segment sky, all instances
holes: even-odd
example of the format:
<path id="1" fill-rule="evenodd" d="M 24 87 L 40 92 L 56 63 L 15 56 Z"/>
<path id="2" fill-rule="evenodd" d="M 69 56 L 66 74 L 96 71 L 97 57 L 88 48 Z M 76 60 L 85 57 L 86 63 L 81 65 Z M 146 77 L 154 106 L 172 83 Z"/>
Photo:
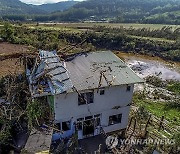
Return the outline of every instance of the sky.
<path id="1" fill-rule="evenodd" d="M 62 1 L 69 1 L 67 0 L 19 0 L 21 1 L 28 4 L 32 4 L 37 5 L 49 3 L 56 3 Z M 83 1 L 81 0 L 76 0 L 79 1 Z"/>

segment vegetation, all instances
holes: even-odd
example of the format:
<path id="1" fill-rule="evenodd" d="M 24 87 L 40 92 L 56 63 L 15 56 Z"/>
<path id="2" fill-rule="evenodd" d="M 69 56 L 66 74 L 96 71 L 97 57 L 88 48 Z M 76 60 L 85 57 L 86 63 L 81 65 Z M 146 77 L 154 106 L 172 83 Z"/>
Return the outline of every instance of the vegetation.
<path id="1" fill-rule="evenodd" d="M 39 100 L 35 99 L 36 100 L 32 101 L 30 95 L 28 88 L 28 84 L 27 84 L 25 75 L 23 74 L 17 76 L 13 74 L 11 74 L 0 79 L 0 84 L 4 86 L 0 88 L 1 90 L 0 97 L 5 99 L 8 102 L 4 102 L 1 104 L 0 113 L 0 152 L 7 153 L 12 149 L 17 146 L 15 140 L 17 136 L 23 132 L 29 133 L 28 132 L 28 128 L 29 130 L 33 127 L 38 127 L 46 122 L 50 121 L 50 110 L 46 102 L 46 99 Z"/>
<path id="2" fill-rule="evenodd" d="M 146 78 L 146 82 L 155 86 L 158 87 L 164 88 L 170 91 L 176 93 L 174 94 L 180 95 L 180 82 L 178 81 L 170 80 L 164 81 L 159 78 L 160 77 L 153 76 L 149 76 Z"/>
<path id="3" fill-rule="evenodd" d="M 22 1 L 16 0 L 0 0 L 0 16 L 5 15 L 10 15 L 17 14 L 22 15 L 27 14 L 25 15 L 30 14 L 41 14 L 45 13 L 45 12 L 39 9 L 35 8 L 34 8 L 31 6 L 27 4 L 20 2 Z"/>
<path id="4" fill-rule="evenodd" d="M 131 52 L 150 55 L 153 56 L 157 56 L 161 57 L 165 59 L 176 61 L 180 61 L 180 44 L 179 35 L 180 33 L 179 28 L 173 30 L 169 27 L 164 27 L 158 30 L 152 30 L 144 28 L 138 29 L 133 28 L 129 28 L 125 29 L 124 27 L 117 28 L 99 27 L 100 26 L 95 27 L 91 27 L 90 31 L 80 31 L 76 29 L 64 29 L 49 27 L 44 27 L 36 25 L 16 25 L 12 26 L 12 25 L 6 23 L 3 28 L 0 37 L 7 41 L 17 44 L 23 44 L 30 45 L 38 49 L 55 50 L 59 50 L 65 45 L 74 44 L 78 44 L 84 41 L 87 45 L 86 48 L 94 49 L 94 47 L 98 49 L 119 50 L 127 52 Z"/>
<path id="5" fill-rule="evenodd" d="M 175 139 L 176 146 L 179 146 L 180 144 L 180 133 L 176 133 L 175 135 L 174 133 L 173 139 Z"/>
<path id="6" fill-rule="evenodd" d="M 0 88 L 1 86 L 0 91 L 0 97 L 4 96 L 5 94 L 5 78 L 4 77 L 0 79 Z"/>
<path id="7" fill-rule="evenodd" d="M 141 23 L 162 24 L 180 24 L 180 1 L 178 0 L 118 0 L 89 0 L 77 3 L 73 1 L 68 2 L 64 2 L 53 4 L 49 4 L 38 6 L 28 5 L 16 0 L 14 4 L 14 0 L 1 0 L 3 8 L 1 9 L 0 14 L 3 15 L 3 19 L 16 20 L 25 21 L 29 20 L 38 21 L 71 21 L 69 22 L 76 21 L 99 21 L 103 22 L 124 23 Z M 29 14 L 29 16 L 26 15 Z"/>
<path id="8" fill-rule="evenodd" d="M 49 118 L 49 114 L 48 114 L 50 110 L 47 105 L 46 103 L 46 99 L 44 98 L 40 99 L 37 99 L 33 101 L 28 101 L 26 111 L 27 112 L 28 124 L 30 128 L 33 126 L 40 126 L 40 124 L 43 124 L 44 120 L 44 119 L 48 118 L 47 119 Z"/>
<path id="9" fill-rule="evenodd" d="M 88 10 L 93 10 L 93 14 L 91 15 L 95 16 L 95 20 L 97 17 L 97 20 L 104 18 L 108 19 L 109 17 L 112 22 L 123 22 L 127 23 L 128 22 L 132 23 L 137 22 L 144 22 L 149 23 L 148 17 L 154 18 L 151 16 L 154 15 L 159 15 L 163 13 L 177 11 L 179 11 L 179 1 L 177 0 L 127 0 L 88 0 L 78 4 L 73 7 L 77 9 L 84 8 Z M 167 20 L 175 22 L 179 22 L 178 16 L 178 12 L 176 12 L 177 16 L 167 16 L 169 17 Z M 160 18 L 155 19 L 156 23 L 166 23 L 166 21 L 164 21 Z M 153 20 L 151 20 L 151 23 L 153 23 Z"/>
<path id="10" fill-rule="evenodd" d="M 69 21 L 90 20 L 99 21 L 105 21 L 121 23 L 123 22 L 126 23 L 156 23 L 163 24 L 161 23 L 172 24 L 178 24 L 180 23 L 179 16 L 179 1 L 177 0 L 127 0 L 88 0 L 83 2 L 82 2 L 75 5 L 71 8 L 63 12 L 57 12 L 53 14 L 52 14 L 46 18 L 44 18 L 47 22 L 48 20 Z"/>
<path id="11" fill-rule="evenodd" d="M 5 125 L 7 125 L 4 129 L 0 131 L 0 148 L 4 143 L 5 145 L 8 144 L 9 141 L 11 136 L 10 131 L 10 127 L 7 121 L 7 124 Z M 2 124 L 0 121 L 0 125 L 4 125 L 3 121 Z"/>
<path id="12" fill-rule="evenodd" d="M 61 2 L 53 4 L 34 5 L 29 5 L 22 2 L 18 0 L 0 0 L 0 17 L 1 15 L 3 19 L 14 20 L 19 21 L 23 21 L 31 19 L 35 15 L 39 15 L 46 14 L 57 11 L 62 11 L 67 9 L 71 7 L 77 3 L 76 1 L 69 1 Z"/>
<path id="13" fill-rule="evenodd" d="M 145 99 L 144 96 L 143 97 L 141 93 L 136 93 L 134 96 L 133 101 L 137 106 L 141 106 L 147 110 L 147 111 L 160 118 L 163 116 L 164 116 L 166 120 L 167 120 L 174 126 L 180 125 L 179 109 L 178 109 L 175 107 L 168 107 L 170 103 L 173 103 L 171 102 L 166 102 L 168 103 L 157 101 L 155 102 L 148 99 Z"/>
<path id="14" fill-rule="evenodd" d="M 27 90 L 26 81 L 23 75 L 16 76 L 10 75 L 8 76 L 3 77 L 5 78 L 0 79 L 0 82 L 3 87 L 1 87 L 1 92 L 0 97 L 5 99 L 8 101 L 1 104 L 2 105 L 0 109 L 0 150 L 3 149 L 1 150 L 5 153 L 7 153 L 9 149 L 10 151 L 10 147 L 13 148 L 9 145 L 13 145 L 13 140 L 14 138 L 20 130 L 19 131 L 19 127 L 17 127 L 17 125 L 19 126 L 21 122 L 26 123 L 25 113 L 24 111 L 26 104 L 26 94 Z M 22 125 L 21 128 L 25 129 L 24 125 L 23 127 Z"/>
<path id="15" fill-rule="evenodd" d="M 167 89 L 170 91 L 174 92 L 178 94 L 180 94 L 180 82 L 171 81 L 167 86 Z"/>
<path id="16" fill-rule="evenodd" d="M 150 98 L 148 94 L 152 92 L 153 90 L 152 91 L 152 86 L 148 85 L 144 85 L 146 86 L 145 90 L 141 92 L 139 91 L 135 93 L 133 97 L 133 101 L 135 106 L 133 111 L 137 111 L 136 112 L 132 112 L 132 114 L 136 115 L 137 120 L 140 128 L 142 130 L 142 126 L 148 126 L 147 128 L 148 132 L 148 136 L 151 138 L 163 139 L 164 138 L 173 139 L 173 145 L 155 145 L 156 149 L 166 153 L 178 153 L 179 137 L 179 129 L 180 121 L 179 113 L 180 109 L 180 103 L 179 105 L 180 100 L 178 99 L 178 95 L 176 95 L 177 97 L 177 101 L 173 98 L 174 94 L 170 95 L 172 96 L 171 100 L 167 100 L 165 101 L 158 99 L 158 100 Z M 155 77 L 153 78 L 148 77 L 148 84 L 152 84 L 155 85 L 154 91 L 155 90 L 157 90 L 157 95 L 161 95 L 161 91 L 158 91 L 158 87 L 163 87 L 167 84 L 161 84 L 165 81 L 161 81 L 158 77 L 157 82 Z M 151 87 L 151 89 L 148 89 L 148 87 Z M 144 131 L 139 131 L 142 133 Z M 169 82 L 173 82 L 171 81 L 166 81 Z M 149 123 L 146 122 L 148 121 Z M 153 149 L 154 151 L 154 146 Z"/>
<path id="17" fill-rule="evenodd" d="M 1 32 L 2 34 L 2 36 L 1 36 L 4 40 L 9 42 L 13 42 L 15 38 L 13 37 L 15 37 L 14 34 L 14 28 L 11 24 L 7 23 L 5 23 L 3 28 Z"/>
<path id="18" fill-rule="evenodd" d="M 107 49 L 117 51 L 133 52 L 139 54 L 145 54 L 153 56 L 158 56 L 168 60 L 176 61 L 180 62 L 180 27 L 165 26 L 160 28 L 151 27 L 153 28 L 139 26 L 135 28 L 131 26 L 123 27 L 125 26 L 115 24 L 103 26 L 103 24 L 96 25 L 84 24 L 80 26 L 71 24 L 63 27 L 55 24 L 44 25 L 40 24 L 28 24 L 0 22 L 0 39 L 15 44 L 22 44 L 33 47 L 35 52 L 39 49 L 52 50 L 56 50 L 63 55 L 84 51 L 90 51 Z M 70 3 L 75 6 L 65 11 L 70 5 L 66 6 L 63 4 L 62 12 L 47 13 L 61 9 L 59 4 L 55 9 L 54 6 L 58 4 L 37 6 L 37 7 L 24 4 L 17 0 L 0 0 L 0 15 L 3 15 L 2 19 L 21 21 L 33 20 L 34 21 L 83 21 L 87 20 L 102 21 L 108 21 L 114 23 L 122 22 L 155 23 L 180 24 L 180 15 L 179 8 L 180 4 L 178 0 L 94 0 L 90 0 L 74 5 L 75 1 Z M 6 151 L 11 143 L 13 146 L 13 139 L 20 131 L 16 125 L 23 122 L 23 130 L 28 126 L 33 127 L 38 126 L 50 120 L 50 108 L 47 106 L 45 98 L 41 100 L 36 99 L 32 101 L 28 92 L 28 86 L 24 74 L 23 75 L 15 76 L 10 75 L 0 79 L 0 96 L 7 99 L 9 104 L 3 104 L 3 108 L 0 108 L 0 150 Z M 180 107 L 179 101 L 180 89 L 180 85 L 179 81 L 163 81 L 159 78 L 150 76 L 146 78 L 146 82 L 158 88 L 167 91 L 171 96 L 160 93 L 156 90 L 152 91 L 153 98 L 147 98 L 146 92 L 136 93 L 133 99 L 135 105 L 140 107 L 137 113 L 138 120 L 148 121 L 150 113 L 160 118 L 163 116 L 169 121 L 172 126 L 180 125 L 180 119 L 179 115 Z M 179 134 L 176 134 L 172 137 L 179 143 Z M 47 12 L 44 11 L 46 8 Z"/>

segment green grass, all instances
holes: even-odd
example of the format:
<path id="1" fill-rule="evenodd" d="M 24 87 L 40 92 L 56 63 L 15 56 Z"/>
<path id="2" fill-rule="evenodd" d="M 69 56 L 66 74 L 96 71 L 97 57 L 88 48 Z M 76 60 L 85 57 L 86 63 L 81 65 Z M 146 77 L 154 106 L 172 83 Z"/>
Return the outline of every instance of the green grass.
<path id="1" fill-rule="evenodd" d="M 180 94 L 180 82 L 173 82 L 175 83 L 171 83 L 167 85 L 167 89 L 170 91 L 174 92 L 178 94 Z"/>
<path id="2" fill-rule="evenodd" d="M 157 41 L 162 42 L 174 43 L 177 41 L 173 40 L 170 40 L 163 38 L 147 37 L 138 36 L 128 35 L 129 36 L 135 38 L 137 38 L 147 40 Z"/>
<path id="3" fill-rule="evenodd" d="M 27 27 L 31 29 L 35 29 L 50 30 L 64 31 L 69 32 L 82 32 L 79 30 L 74 28 L 68 27 L 58 26 L 50 25 L 52 26 L 47 25 L 49 26 L 45 25 L 38 25 L 40 26 L 32 25 L 28 25 Z"/>
<path id="4" fill-rule="evenodd" d="M 163 115 L 167 121 L 168 120 L 171 124 L 175 126 L 175 125 L 179 125 L 180 127 L 180 112 L 178 108 L 168 107 L 166 103 L 165 102 L 161 102 L 157 101 L 158 102 L 153 102 L 153 101 L 142 98 L 139 97 L 139 94 L 135 94 L 133 99 L 134 103 L 138 106 L 143 106 L 146 110 L 159 118 L 161 118 Z M 169 101 L 168 103 L 170 103 Z"/>

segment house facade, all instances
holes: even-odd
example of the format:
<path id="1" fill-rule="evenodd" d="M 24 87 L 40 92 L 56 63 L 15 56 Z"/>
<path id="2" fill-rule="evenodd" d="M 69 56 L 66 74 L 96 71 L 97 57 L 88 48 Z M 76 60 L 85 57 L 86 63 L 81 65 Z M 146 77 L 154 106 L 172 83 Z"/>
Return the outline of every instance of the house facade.
<path id="1" fill-rule="evenodd" d="M 125 129 L 127 125 L 129 116 L 130 106 L 132 100 L 133 90 L 133 84 L 131 85 L 125 85 L 98 89 L 82 91 L 79 93 L 86 95 L 91 95 L 87 100 L 88 104 L 80 102 L 79 97 L 77 93 L 75 92 L 67 94 L 62 94 L 54 96 L 55 119 L 58 124 L 59 122 L 61 126 L 61 130 L 66 130 L 66 126 L 62 123 L 67 122 L 71 126 L 71 123 L 77 123 L 78 135 L 79 139 L 81 139 L 90 136 L 98 135 L 100 132 L 100 128 L 103 127 L 104 131 L 108 133 L 114 131 L 121 129 Z"/>
<path id="2" fill-rule="evenodd" d="M 54 121 L 62 133 L 56 133 L 54 138 L 63 138 L 71 136 L 76 130 L 78 134 L 78 139 L 82 139 L 100 134 L 102 130 L 107 133 L 119 130 L 126 129 L 133 95 L 134 84 L 143 82 L 126 64 L 110 51 L 106 51 L 78 54 L 68 58 L 65 62 L 61 62 L 56 53 L 41 51 L 39 61 L 34 68 L 29 78 L 30 80 L 30 88 L 33 97 L 39 97 L 46 96 L 49 104 L 54 112 Z"/>

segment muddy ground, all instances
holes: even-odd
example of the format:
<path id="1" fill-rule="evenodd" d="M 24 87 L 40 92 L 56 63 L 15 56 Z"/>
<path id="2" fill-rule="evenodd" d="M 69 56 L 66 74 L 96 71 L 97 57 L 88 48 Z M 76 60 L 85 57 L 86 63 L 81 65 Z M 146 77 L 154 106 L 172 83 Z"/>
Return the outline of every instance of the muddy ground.
<path id="1" fill-rule="evenodd" d="M 18 73 L 16 74 L 23 72 L 24 70 L 24 68 L 22 64 L 21 66 L 20 59 L 15 58 L 13 59 L 8 59 L 0 61 L 0 77 L 13 73 Z M 4 42 L 1 42 L 0 45 L 0 56 L 7 55 L 9 55 L 19 53 L 26 53 L 28 51 L 28 47 L 23 45 L 12 44 Z"/>

